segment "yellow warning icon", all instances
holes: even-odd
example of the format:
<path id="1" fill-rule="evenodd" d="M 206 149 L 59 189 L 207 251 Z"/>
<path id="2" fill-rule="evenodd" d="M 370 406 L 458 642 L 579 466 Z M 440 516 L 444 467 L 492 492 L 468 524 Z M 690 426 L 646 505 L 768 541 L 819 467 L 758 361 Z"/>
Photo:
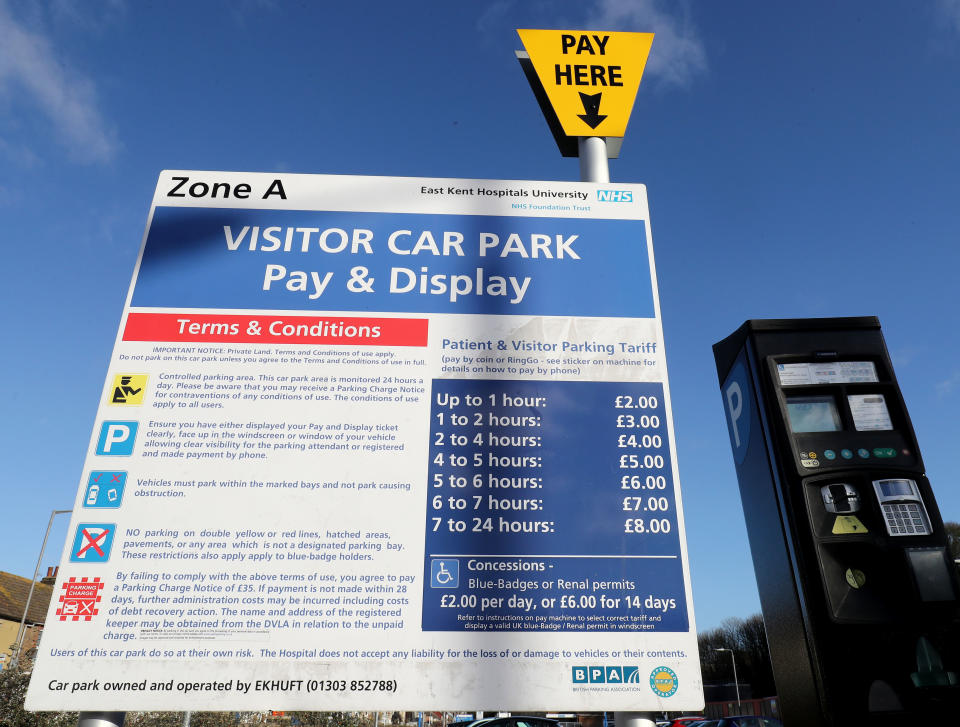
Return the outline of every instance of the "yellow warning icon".
<path id="1" fill-rule="evenodd" d="M 869 532 L 863 524 L 856 516 L 848 515 L 846 516 L 838 516 L 832 529 L 832 533 L 837 535 L 844 534 L 861 534 Z"/>
<path id="2" fill-rule="evenodd" d="M 140 374 L 121 374 L 114 377 L 110 398 L 110 404 L 114 405 L 135 406 L 142 404 L 147 382 L 148 376 Z"/>

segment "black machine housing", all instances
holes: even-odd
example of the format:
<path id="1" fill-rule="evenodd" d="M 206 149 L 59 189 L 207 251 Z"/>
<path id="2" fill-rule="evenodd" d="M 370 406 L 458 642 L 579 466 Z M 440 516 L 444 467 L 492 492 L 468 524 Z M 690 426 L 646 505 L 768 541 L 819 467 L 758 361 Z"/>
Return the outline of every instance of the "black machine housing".
<path id="1" fill-rule="evenodd" d="M 714 347 L 714 351 L 783 718 L 788 726 L 909 724 L 921 717 L 948 717 L 960 723 L 960 585 L 941 518 L 923 463 L 913 428 L 876 317 L 749 321 Z"/>

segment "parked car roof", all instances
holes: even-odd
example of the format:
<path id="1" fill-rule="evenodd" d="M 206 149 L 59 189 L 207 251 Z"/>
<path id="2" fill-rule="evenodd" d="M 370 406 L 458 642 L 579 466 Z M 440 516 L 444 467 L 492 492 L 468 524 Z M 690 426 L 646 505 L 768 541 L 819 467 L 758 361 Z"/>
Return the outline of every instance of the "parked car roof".
<path id="1" fill-rule="evenodd" d="M 721 719 L 717 724 L 717 727 L 783 727 L 782 722 L 776 718 L 758 715 L 741 715 Z"/>

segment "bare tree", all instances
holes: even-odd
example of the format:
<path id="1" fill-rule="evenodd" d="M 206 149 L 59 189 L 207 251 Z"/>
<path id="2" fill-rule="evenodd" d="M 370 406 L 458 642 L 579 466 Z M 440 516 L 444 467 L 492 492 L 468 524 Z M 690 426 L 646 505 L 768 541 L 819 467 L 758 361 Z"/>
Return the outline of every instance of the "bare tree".
<path id="1" fill-rule="evenodd" d="M 30 670 L 32 666 L 29 661 L 22 661 L 18 664 L 10 666 L 0 671 L 0 724 L 4 727 L 75 727 L 79 716 L 77 712 L 27 712 L 24 708 L 24 702 L 30 679 Z"/>
<path id="2" fill-rule="evenodd" d="M 960 559 L 960 523 L 954 522 L 945 522 L 944 527 L 946 532 L 951 558 L 955 560 Z"/>
<path id="3" fill-rule="evenodd" d="M 776 692 L 762 615 L 755 614 L 745 619 L 732 618 L 726 620 L 717 628 L 698 635 L 700 657 L 704 682 L 730 682 L 733 678 L 730 661 L 714 650 L 719 648 L 732 650 L 736 662 L 739 682 L 750 684 L 754 697 L 774 696 Z"/>

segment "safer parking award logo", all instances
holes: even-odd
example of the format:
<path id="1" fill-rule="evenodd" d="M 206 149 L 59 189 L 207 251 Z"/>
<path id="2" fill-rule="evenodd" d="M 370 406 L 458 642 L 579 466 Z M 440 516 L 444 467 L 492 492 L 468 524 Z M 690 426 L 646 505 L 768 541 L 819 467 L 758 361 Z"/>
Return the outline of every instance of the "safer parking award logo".
<path id="1" fill-rule="evenodd" d="M 649 682 L 652 690 L 658 697 L 671 697 L 677 692 L 679 684 L 678 678 L 675 672 L 671 669 L 665 666 L 661 666 L 654 669 L 650 676 Z"/>

